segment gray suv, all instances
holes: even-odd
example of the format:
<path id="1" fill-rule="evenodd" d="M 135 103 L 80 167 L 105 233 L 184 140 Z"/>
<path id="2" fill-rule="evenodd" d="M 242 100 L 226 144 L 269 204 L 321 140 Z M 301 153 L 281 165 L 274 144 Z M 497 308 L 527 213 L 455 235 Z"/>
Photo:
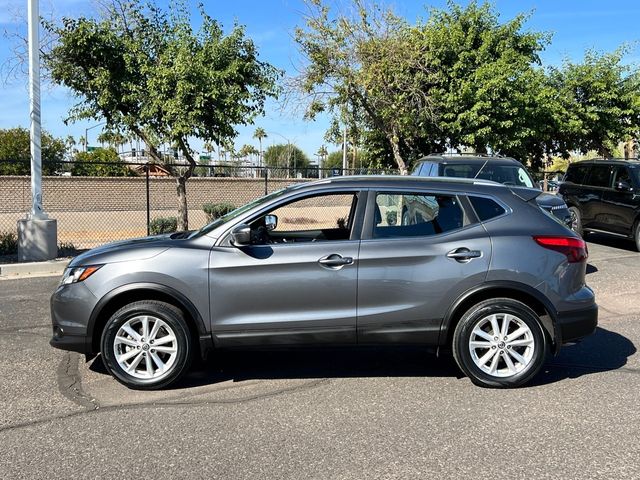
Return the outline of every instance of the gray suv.
<path id="1" fill-rule="evenodd" d="M 479 180 L 403 177 L 342 177 L 286 188 L 242 207 L 199 230 L 114 243 L 84 253 L 72 260 L 51 300 L 54 347 L 102 356 L 103 362 L 116 379 L 131 388 L 152 389 L 165 387 L 184 375 L 194 357 L 204 357 L 214 348 L 261 346 L 418 344 L 451 349 L 458 365 L 473 382 L 481 386 L 510 387 L 524 384 L 538 373 L 548 352 L 557 353 L 561 345 L 593 333 L 597 323 L 597 308 L 592 290 L 584 284 L 587 253 L 584 241 L 535 204 L 536 191 Z M 411 215 L 401 214 L 410 205 Z"/>

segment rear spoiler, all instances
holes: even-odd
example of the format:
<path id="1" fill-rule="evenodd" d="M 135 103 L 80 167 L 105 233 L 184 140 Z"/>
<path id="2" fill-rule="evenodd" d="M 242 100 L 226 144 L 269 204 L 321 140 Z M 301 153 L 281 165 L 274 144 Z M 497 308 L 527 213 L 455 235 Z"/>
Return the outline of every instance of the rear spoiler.
<path id="1" fill-rule="evenodd" d="M 518 187 L 509 187 L 510 191 L 516 196 L 526 202 L 533 200 L 539 196 L 543 193 L 542 191 L 534 188 Z"/>

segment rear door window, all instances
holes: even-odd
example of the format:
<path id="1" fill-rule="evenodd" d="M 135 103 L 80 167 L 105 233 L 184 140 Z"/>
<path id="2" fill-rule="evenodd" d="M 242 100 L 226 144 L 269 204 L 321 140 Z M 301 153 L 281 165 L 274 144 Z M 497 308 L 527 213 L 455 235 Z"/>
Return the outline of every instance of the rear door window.
<path id="1" fill-rule="evenodd" d="M 589 186 L 600 187 L 610 187 L 611 183 L 611 170 L 612 170 L 610 165 L 598 165 L 596 164 L 591 167 L 591 169 L 586 179 L 585 184 Z"/>
<path id="2" fill-rule="evenodd" d="M 464 214 L 457 197 L 448 195 L 421 193 L 381 193 L 376 194 L 374 216 L 373 238 L 394 238 L 437 235 L 463 227 L 464 222 Z"/>

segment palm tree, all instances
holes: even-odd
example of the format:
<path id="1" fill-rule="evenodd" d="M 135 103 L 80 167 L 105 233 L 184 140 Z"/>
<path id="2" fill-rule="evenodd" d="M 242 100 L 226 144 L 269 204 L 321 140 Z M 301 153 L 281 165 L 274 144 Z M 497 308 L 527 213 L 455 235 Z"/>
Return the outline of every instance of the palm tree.
<path id="1" fill-rule="evenodd" d="M 267 134 L 265 130 L 263 128 L 259 127 L 255 130 L 253 137 L 254 138 L 258 139 L 259 143 L 260 165 L 261 167 L 263 164 L 263 156 L 262 143 L 262 139 L 267 138 Z"/>

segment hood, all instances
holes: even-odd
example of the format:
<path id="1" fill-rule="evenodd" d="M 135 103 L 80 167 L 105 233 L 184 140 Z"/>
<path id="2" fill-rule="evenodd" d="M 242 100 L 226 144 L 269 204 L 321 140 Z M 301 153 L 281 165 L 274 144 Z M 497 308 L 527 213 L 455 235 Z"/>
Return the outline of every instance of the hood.
<path id="1" fill-rule="evenodd" d="M 171 247 L 175 242 L 177 238 L 182 238 L 182 235 L 170 234 L 159 235 L 115 242 L 106 244 L 83 253 L 72 260 L 68 266 L 72 267 L 86 265 L 100 264 L 127 261 L 143 260 L 156 256 Z"/>

